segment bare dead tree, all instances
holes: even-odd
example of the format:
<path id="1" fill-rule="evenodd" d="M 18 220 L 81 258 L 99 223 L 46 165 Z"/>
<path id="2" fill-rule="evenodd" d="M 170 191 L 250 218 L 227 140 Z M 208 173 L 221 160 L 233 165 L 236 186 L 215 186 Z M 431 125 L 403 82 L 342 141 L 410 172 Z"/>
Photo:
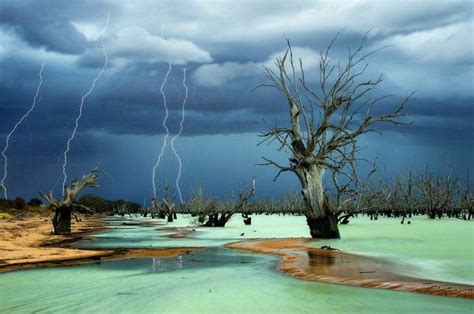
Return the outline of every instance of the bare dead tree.
<path id="1" fill-rule="evenodd" d="M 380 123 L 404 124 L 398 119 L 405 115 L 404 109 L 411 95 L 398 103 L 395 109 L 385 114 L 373 114 L 372 108 L 388 99 L 389 95 L 373 97 L 373 91 L 383 81 L 381 76 L 375 79 L 364 80 L 363 77 L 368 65 L 365 60 L 381 49 L 364 52 L 365 36 L 355 51 L 349 49 L 347 60 L 335 62 L 329 55 L 332 47 L 339 35 L 339 32 L 333 39 L 325 51 L 320 53 L 319 68 L 319 84 L 317 88 L 312 87 L 305 74 L 302 59 L 297 60 L 300 66 L 296 66 L 290 41 L 287 39 L 287 49 L 283 56 L 277 58 L 275 62 L 276 70 L 269 67 L 265 67 L 268 83 L 261 85 L 276 88 L 284 97 L 289 109 L 289 127 L 270 126 L 263 122 L 266 130 L 259 135 L 263 138 L 260 143 L 279 143 L 279 150 L 287 150 L 291 155 L 288 165 L 282 165 L 265 157 L 263 165 L 270 165 L 279 168 L 275 180 L 284 172 L 294 172 L 302 185 L 302 194 L 305 202 L 307 222 L 312 238 L 340 238 L 336 218 L 327 205 L 323 181 L 326 170 L 349 176 L 355 175 L 356 156 L 359 150 L 357 142 L 361 135 L 371 132 L 378 132 L 374 127 Z"/>
<path id="2" fill-rule="evenodd" d="M 198 222 L 204 226 L 209 227 L 224 227 L 233 215 L 237 213 L 247 213 L 245 214 L 253 213 L 254 207 L 249 203 L 255 194 L 255 180 L 253 180 L 249 188 L 243 188 L 238 194 L 238 198 L 228 201 L 219 201 L 213 197 L 205 196 L 201 188 L 194 192 L 190 199 L 183 204 L 178 210 L 183 213 L 188 213 L 194 216 L 198 216 Z"/>
<path id="3" fill-rule="evenodd" d="M 73 212 L 88 213 L 90 214 L 94 212 L 91 208 L 76 202 L 76 198 L 80 191 L 87 188 L 96 188 L 101 186 L 97 183 L 98 173 L 106 173 L 96 168 L 88 174 L 83 176 L 81 180 L 74 179 L 69 186 L 64 186 L 64 196 L 57 200 L 53 197 L 53 192 L 51 191 L 47 194 L 39 193 L 41 197 L 49 203 L 49 207 L 55 211 L 55 214 L 52 220 L 54 230 L 54 234 L 71 234 L 71 216 Z"/>
<path id="4" fill-rule="evenodd" d="M 251 206 L 250 202 L 251 198 L 255 195 L 256 189 L 256 183 L 255 179 L 253 179 L 249 191 L 243 190 L 239 193 L 239 198 L 237 203 L 234 209 L 236 213 L 237 212 L 241 212 L 242 217 L 245 225 L 251 225 L 252 220 L 249 213 L 248 213 Z"/>
<path id="5" fill-rule="evenodd" d="M 474 213 L 474 196 L 472 192 L 471 187 L 470 181 L 469 172 L 467 172 L 466 178 L 463 184 L 464 188 L 464 190 L 460 193 L 460 197 L 458 202 L 458 206 L 457 206 L 459 210 L 462 214 L 464 220 L 470 220 L 472 217 Z"/>
<path id="6" fill-rule="evenodd" d="M 403 217 L 401 223 L 403 224 L 406 217 L 411 218 L 413 214 L 416 210 L 419 203 L 417 197 L 415 182 L 412 170 L 408 170 L 408 173 L 406 179 L 403 173 L 401 173 L 395 178 L 395 182 L 396 190 L 399 191 L 400 197 L 399 196 L 400 201 L 397 205 L 402 212 Z"/>
<path id="7" fill-rule="evenodd" d="M 224 210 L 218 210 L 215 212 L 208 215 L 208 219 L 204 225 L 208 227 L 224 227 L 226 224 L 235 213 L 241 212 L 255 194 L 256 190 L 256 183 L 254 178 L 250 186 L 250 187 L 239 192 L 238 199 L 234 202 L 229 202 L 222 204 L 227 208 Z"/>
<path id="8" fill-rule="evenodd" d="M 425 173 L 418 178 L 417 185 L 421 193 L 421 201 L 424 205 L 428 216 L 430 219 L 441 218 L 446 211 L 451 210 L 455 207 L 455 202 L 457 190 L 458 180 L 452 178 L 451 173 L 444 175 L 431 173 L 426 169 Z"/>
<path id="9" fill-rule="evenodd" d="M 161 202 L 159 202 L 155 199 L 152 200 L 153 212 L 158 214 L 158 217 L 163 219 L 166 218 L 168 222 L 173 222 L 176 217 L 176 205 L 174 201 L 175 199 L 175 194 L 169 188 L 168 184 L 166 183 L 163 190 L 163 197 Z"/>
<path id="10" fill-rule="evenodd" d="M 338 171 L 332 171 L 332 182 L 334 187 L 333 198 L 328 198 L 328 203 L 331 211 L 335 214 L 338 223 L 343 224 L 348 224 L 350 218 L 366 210 L 364 198 L 365 200 L 371 176 L 377 171 L 376 164 L 374 164 L 372 169 L 368 173 L 366 179 L 359 179 L 357 175 L 349 176 L 342 174 Z"/>

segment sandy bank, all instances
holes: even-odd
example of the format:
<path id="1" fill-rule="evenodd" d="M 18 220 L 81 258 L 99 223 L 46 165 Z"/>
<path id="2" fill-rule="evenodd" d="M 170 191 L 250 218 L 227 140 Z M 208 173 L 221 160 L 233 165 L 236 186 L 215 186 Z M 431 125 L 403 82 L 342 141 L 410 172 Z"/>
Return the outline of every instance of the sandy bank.
<path id="1" fill-rule="evenodd" d="M 226 248 L 258 253 L 281 256 L 282 260 L 279 266 L 279 270 L 297 278 L 335 284 L 340 284 L 370 288 L 379 288 L 444 296 L 459 297 L 474 299 L 474 286 L 415 278 L 400 275 L 390 272 L 390 264 L 384 261 L 373 258 L 342 252 L 319 249 L 306 245 L 304 239 L 281 239 L 277 240 L 253 240 L 236 242 L 225 245 Z"/>
<path id="2" fill-rule="evenodd" d="M 18 270 L 50 266 L 71 265 L 110 260 L 146 257 L 171 257 L 194 252 L 199 248 L 136 249 L 114 249 L 110 250 L 94 249 L 95 250 L 71 248 L 70 244 L 78 240 L 86 238 L 88 233 L 95 232 L 105 229 L 104 221 L 99 217 L 80 216 L 78 221 L 73 221 L 71 236 L 58 236 L 52 234 L 51 218 L 38 216 L 22 219 L 0 220 L 0 273 Z"/>

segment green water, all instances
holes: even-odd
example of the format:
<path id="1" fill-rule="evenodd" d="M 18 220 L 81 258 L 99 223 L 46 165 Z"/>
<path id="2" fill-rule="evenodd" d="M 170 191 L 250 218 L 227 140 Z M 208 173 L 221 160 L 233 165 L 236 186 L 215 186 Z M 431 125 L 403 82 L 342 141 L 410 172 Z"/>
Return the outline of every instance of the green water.
<path id="1" fill-rule="evenodd" d="M 379 257 L 398 262 L 403 264 L 402 273 L 428 279 L 464 283 L 474 285 L 474 222 L 455 219 L 430 220 L 424 217 L 410 218 L 411 224 L 400 225 L 400 219 L 380 218 L 376 221 L 371 221 L 366 217 L 360 217 L 341 227 L 341 240 L 321 241 L 315 241 L 313 245 L 317 247 L 328 245 L 344 251 Z"/>
<path id="2" fill-rule="evenodd" d="M 171 312 L 191 313 L 198 312 L 223 313 L 277 312 L 286 313 L 345 313 L 351 312 L 369 313 L 397 313 L 401 311 L 414 312 L 443 312 L 447 313 L 472 311 L 474 305 L 472 301 L 460 299 L 428 296 L 416 294 L 322 284 L 297 280 L 278 273 L 274 270 L 277 260 L 273 257 L 242 254 L 223 249 L 212 249 L 203 253 L 168 259 L 139 259 L 69 267 L 61 267 L 24 271 L 0 275 L 0 309 L 2 313 L 51 312 L 97 312 L 101 313 L 146 312 L 166 313 Z"/>
<path id="3" fill-rule="evenodd" d="M 177 221 L 166 225 L 162 220 L 155 221 L 157 225 L 137 228 L 135 226 L 123 225 L 125 221 L 119 221 L 113 220 L 109 222 L 112 228 L 95 236 L 100 240 L 96 241 L 84 241 L 78 244 L 79 247 L 91 247 L 110 248 L 125 247 L 129 248 L 146 247 L 174 247 L 178 246 L 185 247 L 193 246 L 210 247 L 221 246 L 226 243 L 251 238 L 274 238 L 297 237 L 308 237 L 308 231 L 304 217 L 294 216 L 276 216 L 256 215 L 252 217 L 252 225 L 248 226 L 244 225 L 240 216 L 234 216 L 228 223 L 225 228 L 209 228 L 192 226 L 197 231 L 188 239 L 174 239 L 164 238 L 161 236 L 171 234 L 170 232 L 156 231 L 155 228 L 188 226 L 193 222 L 193 218 L 179 214 Z M 137 218 L 139 219 L 127 219 L 125 224 L 147 221 L 152 219 Z"/>
<path id="4" fill-rule="evenodd" d="M 352 220 L 349 224 L 340 226 L 341 240 L 321 241 L 314 241 L 314 246 L 328 245 L 349 252 L 384 258 L 401 264 L 400 271 L 404 274 L 435 280 L 474 284 L 474 222 L 455 219 L 430 220 L 424 217 L 417 217 L 410 219 L 411 224 L 400 224 L 400 219 L 388 218 L 380 218 L 376 221 L 370 221 L 368 217 L 360 217 Z M 185 247 L 189 246 L 218 247 L 230 242 L 251 238 L 267 238 L 308 237 L 308 230 L 304 217 L 296 216 L 277 216 L 253 215 L 251 227 L 244 225 L 240 217 L 236 216 L 223 228 L 213 228 L 193 227 L 197 231 L 188 239 L 170 239 L 161 237 L 171 232 L 158 232 L 155 228 L 189 225 L 192 219 L 181 215 L 178 220 L 170 224 L 159 221 L 152 227 L 136 227 L 123 225 L 123 220 L 109 222 L 115 228 L 97 235 L 98 240 L 80 242 L 78 246 L 107 248 L 128 247 Z M 129 219 L 126 223 L 145 221 L 141 219 Z"/>
<path id="5" fill-rule="evenodd" d="M 256 216 L 251 226 L 243 226 L 241 219 L 234 219 L 224 228 L 196 228 L 196 238 L 186 239 L 174 239 L 160 238 L 163 233 L 154 230 L 162 225 L 147 227 L 121 225 L 123 221 L 112 220 L 108 222 L 113 229 L 96 235 L 96 241 L 84 241 L 79 245 L 99 247 L 199 246 L 206 244 L 209 248 L 201 252 L 168 259 L 153 258 L 106 262 L 79 266 L 47 268 L 15 272 L 0 275 L 0 313 L 63 312 L 72 313 L 170 313 L 174 312 L 185 313 L 373 313 L 470 313 L 474 312 L 474 302 L 470 300 L 442 297 L 375 289 L 368 289 L 316 283 L 295 279 L 275 271 L 279 258 L 255 254 L 245 254 L 222 248 L 223 243 L 250 237 L 273 237 L 306 236 L 307 230 L 302 217 L 284 217 Z M 340 248 L 354 244 L 353 251 L 364 250 L 366 245 L 371 254 L 395 260 L 410 256 L 417 261 L 428 259 L 437 260 L 447 255 L 430 243 L 443 239 L 442 245 L 457 243 L 453 238 L 469 242 L 473 239 L 460 238 L 467 232 L 472 234 L 472 225 L 447 221 L 431 228 L 429 224 L 421 228 L 422 222 L 413 221 L 412 228 L 419 224 L 423 236 L 431 235 L 425 244 L 419 244 L 418 232 L 411 234 L 395 220 L 389 221 L 380 220 L 373 225 L 361 218 L 340 229 L 345 240 L 329 242 Z M 472 241 L 470 250 L 448 249 L 450 253 L 455 252 L 457 265 L 472 265 Z M 186 225 L 190 219 L 181 216 L 177 222 L 170 225 Z M 399 242 L 400 249 L 393 248 L 390 254 L 386 254 L 386 249 Z M 372 246 L 364 243 L 370 237 L 374 237 Z M 445 270 L 448 275 L 455 276 L 456 270 Z M 377 235 L 380 230 L 388 230 L 383 237 Z M 447 267 L 447 263 L 439 263 L 436 267 Z M 440 229 L 444 230 L 444 235 L 439 235 Z M 458 231 L 446 231 L 452 227 Z"/>

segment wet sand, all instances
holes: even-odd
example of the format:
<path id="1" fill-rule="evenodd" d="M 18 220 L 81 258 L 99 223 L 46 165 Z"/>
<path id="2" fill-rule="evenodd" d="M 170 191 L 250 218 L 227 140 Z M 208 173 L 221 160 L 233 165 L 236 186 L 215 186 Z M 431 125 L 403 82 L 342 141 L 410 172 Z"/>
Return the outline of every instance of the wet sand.
<path id="1" fill-rule="evenodd" d="M 72 233 L 68 236 L 52 235 L 51 217 L 37 217 L 29 217 L 24 219 L 0 220 L 0 273 L 26 269 L 52 266 L 71 265 L 111 260 L 136 258 L 157 257 L 161 258 L 172 257 L 197 251 L 200 248 L 175 248 L 153 249 L 111 249 L 107 250 L 97 249 L 80 249 L 69 246 L 78 240 L 90 238 L 88 234 L 106 229 L 102 218 L 95 216 L 79 216 L 79 221 L 72 221 Z"/>
<path id="2" fill-rule="evenodd" d="M 315 248 L 306 244 L 304 239 L 291 238 L 293 239 L 265 240 L 250 240 L 231 243 L 225 245 L 226 248 L 250 252 L 281 256 L 282 260 L 279 266 L 279 270 L 292 276 L 301 279 L 334 284 L 340 284 L 370 288 L 378 288 L 443 296 L 458 297 L 474 299 L 474 286 L 468 285 L 428 280 L 399 275 L 390 271 L 392 264 L 382 260 L 354 254 Z"/>

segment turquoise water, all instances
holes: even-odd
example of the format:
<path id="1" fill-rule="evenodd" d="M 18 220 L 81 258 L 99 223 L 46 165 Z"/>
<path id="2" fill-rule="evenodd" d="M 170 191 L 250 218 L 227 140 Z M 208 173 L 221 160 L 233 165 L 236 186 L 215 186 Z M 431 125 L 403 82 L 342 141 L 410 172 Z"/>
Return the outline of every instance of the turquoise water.
<path id="1" fill-rule="evenodd" d="M 0 276 L 0 312 L 5 313 L 56 312 L 81 313 L 149 313 L 195 313 L 199 312 L 214 313 L 313 313 L 399 313 L 403 311 L 410 313 L 424 313 L 439 312 L 443 313 L 468 312 L 473 310 L 474 302 L 462 299 L 429 296 L 418 294 L 359 288 L 322 284 L 294 279 L 274 271 L 278 258 L 266 256 L 242 254 L 218 248 L 193 255 L 189 254 L 179 258 L 161 259 L 140 259 L 108 262 L 70 267 L 44 268 L 4 274 Z"/>
<path id="2" fill-rule="evenodd" d="M 350 252 L 387 259 L 402 264 L 400 270 L 405 274 L 428 279 L 470 284 L 474 284 L 474 222 L 455 219 L 430 220 L 424 217 L 410 218 L 411 224 L 400 224 L 400 219 L 388 218 L 380 218 L 376 221 L 370 221 L 368 217 L 360 217 L 352 220 L 349 224 L 340 226 L 341 240 L 321 241 L 314 241 L 313 245 L 319 247 L 326 245 Z M 191 225 L 192 217 L 182 216 L 175 222 L 167 224 L 163 221 L 156 221 L 154 226 L 138 227 L 122 225 L 124 221 L 109 221 L 113 228 L 96 236 L 97 241 L 83 241 L 77 245 L 84 247 L 116 248 L 121 247 L 188 247 L 192 246 L 207 247 L 218 247 L 230 242 L 253 238 L 308 237 L 308 230 L 304 217 L 296 216 L 277 216 L 253 215 L 251 226 L 245 226 L 239 216 L 234 216 L 225 228 L 214 228 L 192 227 L 196 230 L 189 239 L 169 239 L 161 236 L 171 234 L 170 232 L 156 231 L 155 228 L 183 226 Z M 144 218 L 127 220 L 126 224 L 144 221 Z"/>
<path id="3" fill-rule="evenodd" d="M 168 259 L 150 258 L 106 262 L 76 266 L 47 268 L 0 274 L 0 313 L 62 312 L 73 313 L 229 313 L 340 313 L 473 313 L 474 302 L 470 300 L 442 297 L 375 289 L 368 289 L 325 284 L 295 279 L 275 271 L 279 258 L 263 255 L 242 253 L 222 248 L 221 244 L 249 237 L 281 237 L 306 235 L 307 230 L 302 217 L 281 217 L 259 216 L 253 218 L 253 226 L 243 226 L 241 219 L 233 219 L 226 228 L 196 228 L 196 238 L 186 239 L 168 239 L 159 237 L 162 233 L 155 231 L 163 222 L 148 227 L 122 225 L 124 221 L 109 221 L 110 226 L 118 228 L 96 235 L 96 241 L 85 241 L 80 244 L 101 247 L 198 246 L 205 245 L 211 247 L 201 252 Z M 365 233 L 374 238 L 369 254 L 379 255 L 396 260 L 410 255 L 419 260 L 430 258 L 435 259 L 445 256 L 429 245 L 420 245 L 428 251 L 417 253 L 417 246 L 410 250 L 410 239 L 420 248 L 416 235 L 411 235 L 394 219 L 392 224 L 379 220 L 380 224 L 369 224 L 361 218 L 341 228 L 344 240 L 329 243 L 339 248 L 354 243 L 354 250 L 364 250 Z M 472 230 L 470 226 L 447 223 L 433 226 L 432 233 L 433 243 L 440 240 L 436 235 L 440 229 L 457 227 L 455 234 Z M 456 263 L 465 265 L 472 251 L 466 250 L 464 256 L 461 251 L 452 249 L 456 252 Z M 188 225 L 190 218 L 181 217 L 178 221 L 168 226 Z M 393 230 L 387 230 L 386 237 L 377 236 L 379 230 L 388 229 L 393 224 Z M 422 222 L 413 221 L 413 227 L 420 223 L 420 230 L 430 231 L 429 225 L 421 227 Z M 400 249 L 394 248 L 386 255 L 386 249 L 401 241 Z M 453 243 L 448 241 L 450 232 L 445 231 L 445 240 L 441 244 Z M 133 218 L 126 223 L 138 221 Z"/>
<path id="4" fill-rule="evenodd" d="M 139 227 L 124 225 L 123 221 L 113 220 L 109 222 L 112 228 L 95 236 L 99 239 L 95 241 L 85 241 L 78 243 L 79 247 L 113 248 L 122 247 L 130 248 L 145 247 L 189 247 L 193 246 L 208 247 L 217 247 L 230 242 L 253 238 L 274 238 L 297 237 L 308 237 L 308 231 L 304 217 L 296 216 L 277 216 L 255 215 L 252 218 L 252 225 L 248 226 L 244 225 L 240 216 L 234 216 L 228 223 L 225 228 L 212 228 L 192 226 L 194 219 L 188 216 L 180 215 L 175 222 L 167 224 L 162 220 L 155 220 L 155 226 Z M 164 238 L 161 236 L 171 234 L 171 232 L 156 231 L 156 228 L 190 226 L 196 230 L 191 238 L 179 239 L 174 239 Z M 151 219 L 136 218 L 128 218 L 124 224 L 129 224 L 146 221 L 151 221 Z"/>
<path id="5" fill-rule="evenodd" d="M 437 280 L 470 284 L 474 286 L 474 222 L 454 219 L 429 220 L 423 216 L 410 219 L 411 224 L 400 225 L 400 219 L 380 218 L 376 221 L 371 221 L 366 217 L 360 217 L 341 227 L 341 240 L 315 241 L 313 245 L 317 247 L 328 245 L 344 251 L 379 257 L 400 263 L 408 267 L 403 267 L 403 273 L 423 278 Z"/>

